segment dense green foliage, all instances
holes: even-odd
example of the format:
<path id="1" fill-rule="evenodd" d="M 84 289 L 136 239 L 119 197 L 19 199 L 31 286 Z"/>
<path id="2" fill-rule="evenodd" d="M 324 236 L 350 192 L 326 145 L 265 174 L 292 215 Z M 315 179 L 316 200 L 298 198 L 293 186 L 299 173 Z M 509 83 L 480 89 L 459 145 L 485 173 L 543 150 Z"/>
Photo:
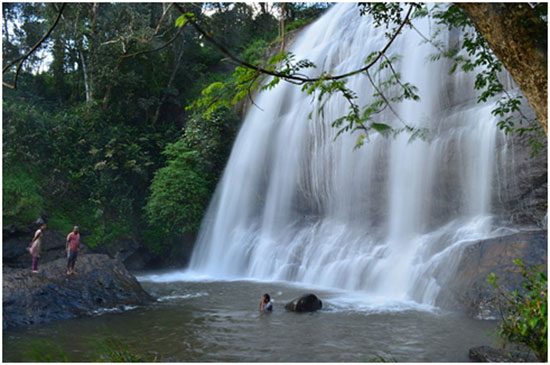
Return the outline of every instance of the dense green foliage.
<path id="1" fill-rule="evenodd" d="M 3 187 L 5 203 L 17 198 L 7 183 L 20 176 L 27 170 L 35 177 L 26 184 L 20 183 L 19 188 L 24 190 L 23 194 L 27 197 L 38 191 L 41 197 L 32 199 L 33 204 L 26 209 L 32 209 L 33 221 L 39 214 L 44 213 L 55 222 L 68 221 L 60 227 L 54 224 L 52 228 L 71 229 L 71 220 L 93 232 L 88 243 L 94 245 L 130 234 L 134 211 L 140 198 L 132 195 L 132 190 L 145 191 L 156 164 L 152 156 L 158 149 L 153 142 L 161 143 L 164 134 L 153 135 L 111 119 L 96 105 L 83 105 L 52 113 L 29 105 L 24 101 L 11 101 L 9 97 L 4 98 L 4 176 L 6 180 Z M 4 220 L 17 219 L 29 223 L 28 217 L 9 217 L 9 211 L 4 210 Z M 11 207 L 18 206 L 14 201 Z"/>
<path id="2" fill-rule="evenodd" d="M 283 76 L 290 76 L 304 68 L 315 67 L 312 63 L 306 60 L 295 61 L 293 53 L 277 52 L 272 44 L 261 38 L 254 38 L 242 51 L 240 59 L 248 64 L 260 68 L 255 69 L 241 65 L 236 67 L 231 77 L 224 80 L 219 80 L 212 83 L 202 90 L 201 97 L 195 100 L 187 109 L 202 112 L 204 117 L 209 118 L 211 114 L 220 108 L 230 107 L 248 97 L 248 101 L 253 102 L 253 93 L 259 89 L 263 90 L 272 88 L 280 81 L 282 77 L 274 77 L 270 83 L 262 85 L 266 76 L 264 71 L 273 72 L 278 72 Z M 289 32 L 307 24 L 311 22 L 327 8 L 327 3 L 314 3 L 308 6 L 288 3 L 285 8 L 285 16 L 288 21 L 285 25 L 285 31 Z M 271 58 L 266 56 L 275 53 Z M 216 32 L 207 32 L 212 35 Z"/>
<path id="3" fill-rule="evenodd" d="M 12 168 L 3 170 L 3 213 L 4 221 L 9 221 L 18 228 L 22 228 L 37 218 L 40 213 L 40 207 L 44 205 L 44 200 L 39 190 L 40 183 L 38 177 L 34 174 L 25 171 L 24 166 L 19 169 Z"/>
<path id="4" fill-rule="evenodd" d="M 197 152 L 189 149 L 182 140 L 167 146 L 164 153 L 168 158 L 166 166 L 157 171 L 151 187 L 151 195 L 146 209 L 149 221 L 156 225 L 165 233 L 175 233 L 189 231 L 196 231 L 205 206 L 208 201 L 208 179 L 200 170 L 200 162 Z"/>
<path id="5" fill-rule="evenodd" d="M 547 276 L 544 270 L 542 271 L 534 267 L 528 267 L 520 260 L 516 260 L 515 263 L 520 267 L 524 280 L 522 284 L 522 290 L 516 290 L 512 292 L 506 292 L 501 288 L 497 282 L 498 278 L 492 273 L 488 280 L 499 294 L 500 303 L 502 314 L 502 319 L 499 325 L 499 334 L 504 341 L 510 343 L 517 343 L 525 345 L 532 350 L 541 362 L 547 362 L 548 338 L 548 325 L 547 310 L 548 300 L 547 296 L 548 290 Z"/>
<path id="6" fill-rule="evenodd" d="M 163 245 L 163 242 L 169 242 L 172 237 L 187 232 L 197 232 L 209 200 L 222 171 L 230 151 L 231 143 L 235 135 L 238 118 L 230 109 L 216 111 L 208 120 L 198 115 L 189 119 L 184 134 L 176 143 L 168 144 L 163 153 L 166 158 L 166 164 L 155 173 L 150 189 L 150 195 L 145 210 L 147 218 L 153 230 L 147 244 L 158 252 Z"/>
<path id="7" fill-rule="evenodd" d="M 240 119 L 232 109 L 224 108 L 204 118 L 185 109 L 201 96 L 201 89 L 213 82 L 224 83 L 233 76 L 234 65 L 221 61 L 225 56 L 189 27 L 175 21 L 182 15 L 174 5 L 158 3 L 68 3 L 64 8 L 59 22 L 47 41 L 23 63 L 20 73 L 16 74 L 17 63 L 4 73 L 4 84 L 13 84 L 17 76 L 17 90 L 3 87 L 3 222 L 23 229 L 42 215 L 50 227 L 67 233 L 75 223 L 80 226 L 87 244 L 93 246 L 115 245 L 122 240 L 133 240 L 161 253 L 171 244 L 177 243 L 176 235 L 196 231 L 228 157 Z M 185 3 L 194 19 L 222 40 L 227 49 L 253 62 L 259 62 L 269 45 L 279 34 L 278 5 L 235 3 Z M 5 65 L 23 55 L 45 34 L 62 8 L 58 3 L 3 3 L 3 53 Z M 318 14 L 307 4 L 286 4 L 287 26 L 311 21 Z"/>

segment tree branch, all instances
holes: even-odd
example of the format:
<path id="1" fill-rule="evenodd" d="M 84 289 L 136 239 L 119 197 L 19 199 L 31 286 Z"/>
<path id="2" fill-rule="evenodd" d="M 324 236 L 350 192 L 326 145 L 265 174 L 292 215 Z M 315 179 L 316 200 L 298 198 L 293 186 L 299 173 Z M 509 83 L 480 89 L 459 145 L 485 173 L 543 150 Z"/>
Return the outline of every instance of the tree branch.
<path id="1" fill-rule="evenodd" d="M 395 77 L 396 82 L 404 89 L 406 90 L 407 89 L 406 87 L 401 81 L 400 75 L 397 73 L 392 64 L 390 59 L 385 55 L 382 56 L 386 59 L 389 69 L 390 67 L 390 70 Z"/>
<path id="2" fill-rule="evenodd" d="M 27 53 L 20 57 L 8 63 L 3 69 L 3 73 L 7 71 L 8 69 L 16 63 L 19 62 L 17 67 L 14 82 L 12 86 L 4 82 L 3 83 L 4 86 L 14 89 L 16 89 L 17 85 L 17 81 L 20 70 L 25 60 L 45 41 L 50 35 L 54 29 L 57 25 L 61 17 L 63 11 L 65 7 L 66 3 L 63 3 L 60 9 L 54 22 L 47 32 Z"/>
<path id="3" fill-rule="evenodd" d="M 253 105 L 259 109 L 259 110 L 264 111 L 261 107 L 256 104 L 252 96 L 252 87 L 256 79 L 252 79 L 249 84 L 248 87 L 248 93 L 247 93 L 249 100 L 252 104 Z"/>
<path id="4" fill-rule="evenodd" d="M 148 40 L 149 42 L 153 40 L 153 39 L 157 34 L 158 33 L 163 20 L 168 13 L 173 4 L 171 4 L 166 8 L 164 8 L 165 4 L 163 4 L 163 13 L 160 18 L 159 21 L 156 26 L 153 34 Z"/>
<path id="5" fill-rule="evenodd" d="M 175 36 L 166 43 L 163 45 L 157 48 L 149 50 L 145 50 L 141 51 L 131 54 L 127 55 L 123 55 L 118 58 L 123 59 L 124 59 L 132 57 L 135 57 L 139 55 L 151 53 L 156 52 L 165 48 L 175 41 L 182 33 L 184 28 L 183 25 L 178 31 Z"/>
<path id="6" fill-rule="evenodd" d="M 174 56 L 174 66 L 168 82 L 166 88 L 166 90 L 170 89 L 175 79 L 182 58 L 184 54 L 185 48 L 182 46 L 178 53 Z M 159 118 L 161 108 L 168 96 L 168 93 L 164 92 L 162 98 L 157 107 L 152 121 L 152 125 L 156 124 Z"/>
<path id="7" fill-rule="evenodd" d="M 404 121 L 393 108 L 388 100 L 383 93 L 377 86 L 371 76 L 369 72 L 367 70 L 366 74 L 369 81 L 382 100 L 386 103 L 385 104 L 396 117 L 403 125 L 408 126 Z"/>
<path id="8" fill-rule="evenodd" d="M 409 23 L 409 18 L 414 6 L 412 3 L 403 21 L 385 46 L 371 62 L 364 67 L 360 69 L 343 74 L 334 76 L 329 75 L 322 77 L 311 78 L 305 77 L 301 77 L 268 70 L 251 64 L 240 59 L 234 55 L 222 45 L 215 40 L 194 21 L 192 20 L 187 21 L 194 27 L 196 31 L 204 37 L 220 51 L 232 60 L 243 66 L 261 73 L 272 76 L 281 78 L 288 82 L 294 81 L 295 83 L 302 84 L 309 82 L 314 82 L 324 80 L 337 80 L 358 74 L 367 70 L 374 65 L 378 61 L 391 45 L 401 31 L 405 24 Z M 179 4 L 174 3 L 175 7 L 183 14 L 187 13 Z"/>

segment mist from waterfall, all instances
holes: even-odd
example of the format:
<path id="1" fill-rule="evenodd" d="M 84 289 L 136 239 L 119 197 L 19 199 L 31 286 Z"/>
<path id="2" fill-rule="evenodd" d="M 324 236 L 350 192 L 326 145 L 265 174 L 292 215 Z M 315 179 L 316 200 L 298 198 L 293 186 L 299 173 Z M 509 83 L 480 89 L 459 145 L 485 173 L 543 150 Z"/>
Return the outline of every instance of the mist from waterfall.
<path id="1" fill-rule="evenodd" d="M 383 300 L 410 300 L 433 305 L 440 288 L 449 278 L 464 246 L 470 241 L 495 235 L 491 205 L 496 140 L 502 136 L 491 113 L 492 103 L 478 104 L 473 89 L 474 73 L 449 73 L 451 65 L 445 60 L 430 62 L 428 56 L 438 52 L 411 29 L 406 29 L 386 53 L 403 55 L 401 62 L 394 64 L 403 79 L 418 87 L 421 102 L 407 101 L 391 104 L 396 114 L 387 109 L 376 118 L 399 129 L 405 123 L 428 131 L 429 140 L 411 139 L 407 132 L 388 138 L 372 132 L 364 146 L 354 149 L 358 134 L 345 133 L 335 139 L 337 131 L 330 123 L 348 112 L 347 101 L 339 96 L 332 97 L 321 115 L 317 99 L 302 92 L 300 86 L 282 82 L 272 90 L 259 93 L 247 114 L 235 143 L 224 174 L 206 215 L 190 264 L 191 270 L 222 278 L 246 277 L 264 280 L 281 280 L 363 292 Z M 299 35 L 291 50 L 298 60 L 309 59 L 318 67 L 305 72 L 316 77 L 323 69 L 337 75 L 363 67 L 366 57 L 373 51 L 381 50 L 388 41 L 384 27 L 375 28 L 368 17 L 360 17 L 357 4 L 337 4 Z M 365 74 L 350 77 L 347 85 L 356 92 L 361 105 L 369 105 L 374 91 Z M 436 28 L 426 18 L 415 25 L 428 37 Z M 450 45 L 458 34 L 442 32 L 439 39 Z"/>

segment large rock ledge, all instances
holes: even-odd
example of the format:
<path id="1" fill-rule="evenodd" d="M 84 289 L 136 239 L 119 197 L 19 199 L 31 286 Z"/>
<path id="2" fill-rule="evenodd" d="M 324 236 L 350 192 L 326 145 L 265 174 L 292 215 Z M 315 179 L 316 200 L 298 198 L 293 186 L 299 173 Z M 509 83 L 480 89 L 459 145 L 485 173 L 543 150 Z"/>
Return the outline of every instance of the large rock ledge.
<path id="1" fill-rule="evenodd" d="M 79 256 L 75 267 L 77 272 L 70 276 L 66 276 L 66 259 L 59 259 L 39 266 L 39 273 L 31 274 L 30 269 L 21 269 L 3 268 L 3 328 L 14 326 L 28 325 L 97 314 L 103 311 L 121 310 L 129 306 L 143 305 L 154 300 L 141 286 L 134 276 L 130 274 L 120 262 L 102 254 L 89 254 Z"/>
<path id="2" fill-rule="evenodd" d="M 510 292 L 516 289 L 520 289 L 522 280 L 521 270 L 513 261 L 520 258 L 526 265 L 547 266 L 547 246 L 548 238 L 546 229 L 535 231 L 526 231 L 476 242 L 465 248 L 460 258 L 454 278 L 441 291 L 436 304 L 448 309 L 466 312 L 470 316 L 477 319 L 500 319 L 499 309 L 493 299 L 497 297 L 497 293 L 487 281 L 488 276 L 492 273 L 496 274 L 498 278 L 497 282 L 505 291 Z"/>

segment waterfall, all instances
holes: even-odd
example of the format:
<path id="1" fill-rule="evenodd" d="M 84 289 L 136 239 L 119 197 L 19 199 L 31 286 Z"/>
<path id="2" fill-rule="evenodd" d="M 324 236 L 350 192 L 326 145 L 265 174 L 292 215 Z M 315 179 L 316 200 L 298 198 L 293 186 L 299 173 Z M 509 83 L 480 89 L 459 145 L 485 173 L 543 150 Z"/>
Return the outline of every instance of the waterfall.
<path id="1" fill-rule="evenodd" d="M 282 82 L 272 90 L 259 93 L 247 114 L 236 140 L 224 174 L 205 217 L 190 264 L 192 270 L 223 278 L 247 277 L 265 280 L 280 280 L 366 292 L 378 297 L 433 304 L 440 288 L 449 278 L 462 248 L 469 242 L 492 235 L 495 229 L 491 207 L 496 141 L 503 138 L 491 113 L 492 103 L 478 104 L 473 90 L 474 74 L 459 72 L 449 74 L 449 61 L 430 62 L 426 58 L 437 51 L 411 29 L 405 29 L 386 53 L 403 55 L 402 61 L 394 65 L 403 79 L 417 86 L 421 102 L 406 101 L 392 104 L 395 113 L 386 109 L 377 119 L 399 129 L 403 122 L 427 130 L 430 138 L 410 140 L 411 135 L 405 132 L 389 138 L 372 132 L 363 146 L 355 150 L 357 134 L 345 133 L 335 139 L 336 131 L 330 123 L 347 112 L 347 101 L 338 96 L 332 97 L 321 114 L 319 101 L 300 90 L 300 86 Z M 373 51 L 381 50 L 388 41 L 384 27 L 375 28 L 367 17 L 361 17 L 356 4 L 337 4 L 299 35 L 291 49 L 297 60 L 310 59 L 318 67 L 307 71 L 312 77 L 324 70 L 338 74 L 363 67 L 366 57 Z M 365 75 L 356 75 L 348 80 L 348 86 L 357 93 L 360 105 L 368 105 L 374 91 Z M 429 36 L 434 26 L 426 19 L 416 26 Z M 441 33 L 442 42 L 453 43 L 453 34 Z"/>

